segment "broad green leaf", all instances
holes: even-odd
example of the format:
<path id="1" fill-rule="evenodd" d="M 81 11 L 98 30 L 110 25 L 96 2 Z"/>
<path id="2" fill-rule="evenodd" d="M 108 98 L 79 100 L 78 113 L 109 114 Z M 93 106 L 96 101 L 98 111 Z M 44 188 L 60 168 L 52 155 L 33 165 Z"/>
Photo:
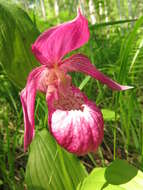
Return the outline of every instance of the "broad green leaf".
<path id="1" fill-rule="evenodd" d="M 133 166 L 129 165 L 126 160 L 115 160 L 115 161 L 111 163 L 109 167 L 105 168 L 95 168 L 89 176 L 83 180 L 83 182 L 79 184 L 77 190 L 121 190 L 142 190 L 143 188 L 143 173 Z"/>
<path id="2" fill-rule="evenodd" d="M 67 152 L 61 148 L 57 145 L 55 140 L 54 139 L 46 129 L 43 130 L 37 133 L 30 147 L 30 151 L 26 172 L 26 181 L 28 188 L 28 190 L 61 190 L 75 190 L 79 182 L 84 179 L 87 175 L 87 173 L 84 167 L 80 162 L 74 155 Z"/>
<path id="3" fill-rule="evenodd" d="M 4 1 L 0 0 L 0 62 L 3 66 L 7 73 L 9 78 L 18 86 L 20 87 L 24 87 L 28 74 L 32 69 L 33 68 L 38 65 L 31 51 L 31 45 L 35 40 L 39 34 L 39 32 L 34 25 L 26 13 L 21 9 L 15 5 L 6 1 Z"/>

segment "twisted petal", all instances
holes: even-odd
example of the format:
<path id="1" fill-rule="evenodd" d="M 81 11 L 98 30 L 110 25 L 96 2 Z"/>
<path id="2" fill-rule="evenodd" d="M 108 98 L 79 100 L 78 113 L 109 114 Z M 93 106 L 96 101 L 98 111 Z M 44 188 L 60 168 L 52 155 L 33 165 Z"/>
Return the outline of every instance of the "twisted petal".
<path id="1" fill-rule="evenodd" d="M 41 74 L 44 72 L 45 68 L 44 65 L 33 70 L 29 75 L 28 80 L 26 86 L 21 92 L 20 96 L 23 110 L 24 118 L 24 124 L 25 128 L 24 137 L 24 148 L 25 152 L 28 146 L 31 142 L 34 136 L 34 124 L 35 126 L 34 117 L 34 112 L 35 98 L 37 89 L 42 91 L 43 89 L 42 84 L 41 86 L 39 82 L 41 78 Z"/>
<path id="2" fill-rule="evenodd" d="M 100 144 L 103 138 L 103 120 L 102 115 L 100 111 L 95 104 L 87 99 L 87 97 L 77 89 L 73 87 L 72 91 L 76 98 L 75 99 L 76 103 L 81 102 L 81 98 L 85 102 L 81 104 L 81 109 L 77 107 L 77 109 L 72 106 L 74 105 L 72 105 L 70 110 L 70 103 L 68 106 L 64 103 L 62 108 L 62 104 L 60 102 L 59 108 L 55 108 L 51 107 L 51 102 L 50 100 L 49 113 L 49 120 L 50 130 L 52 134 L 55 138 L 58 143 L 68 151 L 75 154 L 79 155 L 83 155 L 89 153 L 87 152 L 92 152 L 96 151 L 96 150 Z M 71 102 L 75 101 L 73 97 L 71 101 Z M 69 102 L 69 98 L 68 101 L 66 102 Z"/>
<path id="3" fill-rule="evenodd" d="M 77 71 L 82 72 L 89 75 L 98 80 L 104 84 L 105 84 L 109 87 L 114 90 L 125 90 L 133 88 L 134 87 L 121 85 L 109 78 L 99 71 L 95 66 L 91 64 L 90 60 L 84 55 L 80 54 L 75 54 L 69 58 L 64 60 L 62 66 L 61 64 L 61 68 L 65 70 L 66 72 L 71 71 Z"/>
<path id="4" fill-rule="evenodd" d="M 52 67 L 54 63 L 58 63 L 62 58 L 63 56 L 69 52 L 78 48 L 84 44 L 88 41 L 89 37 L 88 23 L 85 17 L 79 11 L 78 15 L 74 20 L 60 25 L 56 27 L 52 28 L 40 35 L 33 45 L 32 46 L 32 50 L 36 57 L 40 62 L 41 64 L 45 64 L 49 66 L 50 67 Z"/>

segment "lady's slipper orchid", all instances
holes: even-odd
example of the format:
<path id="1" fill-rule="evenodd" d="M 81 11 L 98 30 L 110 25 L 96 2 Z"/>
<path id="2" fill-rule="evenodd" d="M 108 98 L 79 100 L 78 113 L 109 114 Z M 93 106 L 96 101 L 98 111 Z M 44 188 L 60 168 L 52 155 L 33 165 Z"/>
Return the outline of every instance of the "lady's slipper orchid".
<path id="1" fill-rule="evenodd" d="M 77 88 L 72 85 L 70 75 L 68 75 L 68 71 L 75 71 L 82 72 L 89 75 L 105 84 L 114 90 L 126 90 L 132 87 L 127 86 L 123 86 L 115 82 L 104 75 L 93 66 L 88 58 L 81 54 L 76 54 L 66 59 L 62 59 L 66 54 L 82 46 L 88 41 L 89 37 L 88 23 L 85 17 L 79 11 L 77 16 L 74 20 L 52 28 L 41 34 L 32 46 L 32 51 L 41 65 L 41 66 L 33 70 L 29 75 L 26 86 L 21 93 L 21 100 L 23 108 L 25 128 L 24 141 L 24 149 L 26 150 L 28 146 L 31 142 L 34 136 L 34 108 L 36 92 L 39 91 L 45 93 L 49 112 L 48 113 L 48 121 L 51 133 L 60 145 L 70 152 L 80 155 L 95 151 L 101 142 L 103 137 L 103 119 L 100 111 L 96 104 L 88 100 L 88 98 Z"/>

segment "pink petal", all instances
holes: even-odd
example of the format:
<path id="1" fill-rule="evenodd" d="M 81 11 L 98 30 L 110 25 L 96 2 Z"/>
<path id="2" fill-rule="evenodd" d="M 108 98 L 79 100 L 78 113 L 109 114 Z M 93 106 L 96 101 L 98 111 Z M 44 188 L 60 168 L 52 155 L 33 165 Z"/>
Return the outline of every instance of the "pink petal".
<path id="1" fill-rule="evenodd" d="M 69 22 L 65 23 L 62 24 L 47 31 L 40 35 L 33 45 L 32 46 L 32 50 L 36 57 L 40 62 L 41 64 L 45 64 L 52 68 L 53 64 L 57 63 L 61 60 L 63 56 L 69 52 L 78 48 L 84 44 L 88 41 L 89 37 L 88 23 L 85 17 L 79 12 L 79 13 L 77 17 L 73 20 Z"/>
<path id="2" fill-rule="evenodd" d="M 70 71 L 77 71 L 82 72 L 89 75 L 98 80 L 104 84 L 105 84 L 109 87 L 114 90 L 125 90 L 133 88 L 134 87 L 121 85 L 109 78 L 99 71 L 95 66 L 91 64 L 90 60 L 84 55 L 80 54 L 76 54 L 63 61 L 63 65 L 62 63 L 61 68 L 65 70 L 65 72 Z"/>
<path id="3" fill-rule="evenodd" d="M 25 152 L 28 146 L 31 142 L 34 136 L 34 128 L 35 124 L 34 119 L 34 112 L 36 91 L 42 89 L 42 87 L 39 83 L 42 74 L 45 69 L 46 68 L 42 66 L 33 70 L 29 75 L 28 80 L 26 86 L 22 91 L 20 95 L 23 110 L 24 118 L 24 124 L 25 128 L 24 137 L 24 148 Z"/>
<path id="4" fill-rule="evenodd" d="M 63 110 L 61 106 L 61 108 L 57 109 L 52 106 L 50 101 L 48 106 L 49 108 L 49 120 L 50 130 L 52 134 L 55 138 L 58 143 L 68 151 L 75 154 L 79 155 L 83 155 L 88 153 L 89 152 L 95 152 L 100 144 L 101 144 L 103 137 L 103 120 L 102 115 L 100 111 L 93 102 L 89 101 L 86 96 L 77 89 L 74 87 L 72 87 L 72 93 L 73 93 L 75 97 L 75 101 L 79 104 L 81 98 L 84 102 L 82 105 L 82 109 L 75 109 L 71 105 L 71 109 L 67 109 L 67 105 L 63 104 Z M 67 97 L 67 104 L 69 100 L 69 97 Z M 71 102 L 73 102 L 74 98 L 72 98 Z"/>
<path id="5" fill-rule="evenodd" d="M 40 35 L 32 46 L 32 51 L 37 59 L 39 60 L 41 64 L 48 65 L 50 68 L 51 64 L 49 63 L 49 59 L 44 56 L 44 51 L 45 51 L 47 50 L 43 48 L 47 45 L 45 44 L 50 35 L 60 27 L 61 27 L 62 23 L 61 25 L 53 27 L 47 30 Z"/>

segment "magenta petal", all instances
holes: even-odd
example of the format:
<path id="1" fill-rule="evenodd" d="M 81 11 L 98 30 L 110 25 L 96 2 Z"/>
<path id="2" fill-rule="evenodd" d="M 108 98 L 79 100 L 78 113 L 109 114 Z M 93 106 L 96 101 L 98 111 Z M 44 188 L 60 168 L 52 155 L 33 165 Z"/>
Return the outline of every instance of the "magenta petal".
<path id="1" fill-rule="evenodd" d="M 69 52 L 78 48 L 84 44 L 88 41 L 89 37 L 88 23 L 86 19 L 79 11 L 78 16 L 73 20 L 69 22 L 65 23 L 62 24 L 47 31 L 40 35 L 33 45 L 32 46 L 32 50 L 35 55 L 40 62 L 49 66 L 50 67 L 54 64 L 59 62 L 62 58 L 63 56 Z"/>
<path id="2" fill-rule="evenodd" d="M 67 98 L 64 103 L 62 108 L 61 104 L 62 105 L 61 101 L 64 99 L 58 101 L 60 101 L 59 109 L 53 109 L 53 107 L 49 106 L 49 120 L 50 130 L 52 134 L 55 138 L 58 143 L 68 151 L 75 154 L 79 155 L 83 155 L 88 153 L 89 152 L 95 152 L 100 144 L 101 144 L 103 137 L 103 120 L 102 115 L 100 111 L 93 102 L 89 101 L 86 96 L 77 89 L 73 87 L 72 89 L 72 93 L 73 93 L 75 97 L 70 100 L 72 103 L 71 110 L 70 108 L 71 102 L 68 106 L 69 100 L 69 95 Z M 81 100 L 85 102 L 81 105 L 82 109 L 78 108 L 76 109 L 74 104 L 74 100 L 76 101 L 77 105 L 78 106 L 81 102 Z M 65 103 L 67 102 L 67 106 Z"/>
<path id="3" fill-rule="evenodd" d="M 84 55 L 80 54 L 76 54 L 65 60 L 61 66 L 61 68 L 65 70 L 66 72 L 69 71 L 77 71 L 82 72 L 89 75 L 98 80 L 104 84 L 105 84 L 109 87 L 114 90 L 125 90 L 133 88 L 134 87 L 121 85 L 109 78 L 99 71 L 95 66 L 91 64 L 90 60 Z"/>
<path id="4" fill-rule="evenodd" d="M 62 25 L 58 25 L 60 26 L 53 27 L 47 30 L 40 35 L 32 46 L 32 51 L 36 57 L 40 62 L 41 64 L 45 65 L 49 65 L 50 68 L 52 64 L 51 65 L 49 59 L 45 56 L 43 50 L 45 51 L 44 47 L 46 46 L 46 42 L 50 35 Z"/>
<path id="5" fill-rule="evenodd" d="M 24 137 L 24 148 L 25 152 L 28 146 L 31 142 L 34 136 L 34 128 L 35 124 L 34 119 L 34 113 L 35 101 L 36 91 L 42 89 L 40 86 L 39 81 L 41 77 L 42 72 L 45 70 L 45 67 L 41 67 L 34 69 L 29 75 L 28 80 L 26 86 L 22 91 L 20 95 L 23 110 L 24 118 L 24 124 L 25 128 Z"/>

